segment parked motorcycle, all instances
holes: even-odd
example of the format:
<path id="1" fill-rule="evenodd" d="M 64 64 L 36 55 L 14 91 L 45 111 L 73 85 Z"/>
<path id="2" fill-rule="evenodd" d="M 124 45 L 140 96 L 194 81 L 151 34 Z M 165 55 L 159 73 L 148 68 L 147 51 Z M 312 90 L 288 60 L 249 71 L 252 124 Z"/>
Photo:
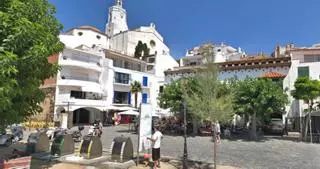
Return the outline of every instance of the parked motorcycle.
<path id="1" fill-rule="evenodd" d="M 78 126 L 78 130 L 73 132 L 71 135 L 75 143 L 76 142 L 80 142 L 82 139 L 82 135 L 81 131 L 85 129 L 84 128 L 83 126 Z"/>
<path id="2" fill-rule="evenodd" d="M 102 133 L 101 129 L 100 129 L 99 125 L 95 124 L 92 126 L 90 126 L 89 130 L 88 135 L 94 136 L 98 136 L 101 137 Z"/>
<path id="3" fill-rule="evenodd" d="M 13 126 L 13 128 L 12 126 L 10 130 L 9 128 L 9 133 L 8 133 L 5 131 L 0 134 L 0 145 L 3 146 L 10 146 L 10 145 L 19 141 L 23 139 L 23 132 L 24 128 L 21 126 Z"/>

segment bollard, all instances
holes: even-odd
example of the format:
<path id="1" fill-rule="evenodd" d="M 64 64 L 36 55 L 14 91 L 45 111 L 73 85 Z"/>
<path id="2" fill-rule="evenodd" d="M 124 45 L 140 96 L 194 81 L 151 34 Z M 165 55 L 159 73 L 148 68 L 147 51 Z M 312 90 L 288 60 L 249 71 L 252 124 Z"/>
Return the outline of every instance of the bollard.
<path id="1" fill-rule="evenodd" d="M 28 138 L 27 144 L 26 151 L 28 154 L 38 153 L 47 152 L 49 151 L 50 145 L 49 140 L 46 134 L 42 132 L 38 132 L 36 133 L 31 133 Z"/>
<path id="2" fill-rule="evenodd" d="M 69 134 L 65 134 L 67 135 L 58 135 L 54 140 L 51 147 L 51 154 L 54 155 L 62 156 L 75 153 L 74 152 L 74 142 L 72 136 Z"/>
<path id="3" fill-rule="evenodd" d="M 102 155 L 102 144 L 100 138 L 101 137 L 95 136 L 85 136 L 82 141 L 80 145 L 80 147 L 79 154 L 77 155 L 84 157 L 86 159 L 91 159 L 99 157 L 103 156 Z"/>
<path id="4" fill-rule="evenodd" d="M 131 140 L 130 137 L 115 137 L 111 145 L 111 159 L 114 161 L 121 162 L 125 162 L 133 159 L 133 145 Z"/>

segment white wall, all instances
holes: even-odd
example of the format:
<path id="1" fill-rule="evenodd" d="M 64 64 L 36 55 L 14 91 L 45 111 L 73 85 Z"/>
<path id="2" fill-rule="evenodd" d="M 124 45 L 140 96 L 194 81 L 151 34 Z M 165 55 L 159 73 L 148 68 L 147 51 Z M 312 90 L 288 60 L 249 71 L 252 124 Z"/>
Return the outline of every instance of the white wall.
<path id="1" fill-rule="evenodd" d="M 150 49 L 150 54 L 155 54 L 155 51 L 157 51 L 157 54 L 169 54 L 170 52 L 169 48 L 165 45 L 163 41 L 157 37 L 155 33 L 149 32 L 143 32 L 132 30 L 133 31 L 128 31 L 115 35 L 117 36 L 112 37 L 111 49 L 120 52 L 125 52 L 123 53 L 130 56 L 134 56 L 135 48 L 139 41 L 143 41 L 142 42 L 147 44 Z M 156 43 L 155 47 L 151 47 L 150 42 L 152 40 Z"/>
<path id="2" fill-rule="evenodd" d="M 142 93 L 147 93 L 148 95 L 148 101 L 151 97 L 155 97 L 151 95 L 151 91 L 150 90 L 154 84 L 153 85 L 154 79 L 154 75 L 148 73 L 136 71 L 126 69 L 115 67 L 114 68 L 114 72 L 116 72 L 130 74 L 130 78 L 129 84 L 114 84 L 114 90 L 117 91 L 129 92 L 130 90 L 130 86 L 131 82 L 138 81 L 141 83 L 142 87 Z M 143 76 L 148 77 L 148 86 L 143 86 Z M 131 104 L 134 105 L 134 95 L 132 92 L 131 99 Z M 141 96 L 141 94 L 139 94 L 138 97 L 138 105 L 139 105 L 142 99 Z M 150 104 L 155 104 L 153 103 L 152 103 Z"/>
<path id="3" fill-rule="evenodd" d="M 89 47 L 91 47 L 94 45 L 101 45 L 102 48 L 108 48 L 109 44 L 109 40 L 105 34 L 94 32 L 96 31 L 81 29 L 73 29 L 72 31 L 67 34 L 63 34 L 59 35 L 60 41 L 66 45 L 66 47 L 74 48 L 80 45 L 85 45 Z M 77 33 L 82 32 L 82 34 L 81 36 Z M 100 39 L 97 38 L 97 36 L 100 36 Z"/>
<path id="4" fill-rule="evenodd" d="M 298 67 L 302 67 L 309 66 L 309 77 L 316 80 L 319 80 L 320 76 L 320 62 L 302 63 L 301 64 L 299 60 L 292 60 L 291 63 L 292 61 L 291 67 L 287 76 L 284 80 L 284 88 L 288 88 L 289 101 L 289 105 L 286 107 L 287 113 L 285 116 L 289 117 L 300 116 L 304 116 L 305 114 L 304 109 L 308 108 L 306 103 L 305 105 L 302 101 L 295 100 L 291 95 L 290 92 L 295 89 L 294 84 L 298 77 Z M 295 57 L 298 58 L 300 57 Z"/>
<path id="5" fill-rule="evenodd" d="M 172 56 L 168 55 L 164 55 L 158 54 L 157 56 L 156 54 L 156 59 L 155 64 L 156 62 L 155 69 L 155 75 L 158 77 L 163 77 L 162 81 L 164 81 L 164 71 L 169 70 L 167 69 L 171 69 L 175 67 L 179 66 L 179 64 L 177 62 Z"/>

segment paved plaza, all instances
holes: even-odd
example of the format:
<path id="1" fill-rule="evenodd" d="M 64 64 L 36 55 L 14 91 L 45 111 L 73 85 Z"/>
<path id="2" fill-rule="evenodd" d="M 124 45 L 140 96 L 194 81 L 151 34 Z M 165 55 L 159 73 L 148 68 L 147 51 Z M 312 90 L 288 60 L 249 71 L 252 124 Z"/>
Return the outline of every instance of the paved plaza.
<path id="1" fill-rule="evenodd" d="M 318 169 L 320 165 L 320 144 L 313 144 L 284 140 L 283 141 L 280 136 L 277 138 L 267 138 L 259 142 L 252 142 L 240 140 L 231 141 L 227 140 L 222 140 L 222 143 L 218 147 L 218 164 L 223 165 L 229 165 L 247 169 L 300 169 L 304 168 L 313 169 Z M 213 162 L 213 144 L 210 140 L 210 137 L 188 137 L 188 158 L 192 160 L 211 162 Z M 102 139 L 103 141 L 103 147 L 105 151 L 110 151 L 111 142 L 115 137 L 120 136 L 131 137 L 135 150 L 137 145 L 137 135 L 129 133 L 127 126 L 112 126 L 104 128 Z M 181 158 L 183 153 L 183 136 L 167 136 L 165 135 L 162 142 L 161 153 L 164 156 L 168 156 L 177 158 Z M 86 134 L 88 127 L 82 133 Z"/>
<path id="2" fill-rule="evenodd" d="M 251 142 L 238 140 L 234 141 L 222 140 L 222 142 L 219 146 L 218 159 L 218 163 L 224 165 L 229 165 L 238 166 L 242 168 L 250 168 L 259 169 L 270 168 L 274 169 L 278 168 L 285 169 L 300 169 L 304 168 L 313 169 L 318 169 L 320 165 L 320 144 L 312 144 L 283 140 L 279 138 L 268 138 L 260 142 Z M 211 142 L 209 137 L 188 137 L 188 151 L 189 159 L 202 161 L 213 162 L 213 143 Z M 163 156 L 182 157 L 183 151 L 183 136 L 164 136 L 162 143 L 161 152 Z M 105 127 L 102 138 L 103 142 L 103 147 L 106 149 L 110 149 L 111 142 L 114 137 L 123 135 L 124 136 L 131 137 L 135 148 L 137 145 L 137 135 L 128 133 L 128 127 L 124 126 L 119 126 L 115 127 Z"/>

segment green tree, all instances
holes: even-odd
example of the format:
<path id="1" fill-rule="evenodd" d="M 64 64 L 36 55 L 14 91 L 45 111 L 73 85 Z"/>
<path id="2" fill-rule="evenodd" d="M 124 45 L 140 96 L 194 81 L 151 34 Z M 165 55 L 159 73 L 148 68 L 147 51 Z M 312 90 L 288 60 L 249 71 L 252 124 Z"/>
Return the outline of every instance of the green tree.
<path id="1" fill-rule="evenodd" d="M 312 141 L 312 136 L 311 131 L 312 133 L 311 120 L 311 114 L 312 112 L 315 108 L 315 100 L 319 98 L 320 96 L 320 81 L 316 80 L 312 80 L 308 77 L 301 77 L 297 79 L 294 85 L 295 89 L 296 90 L 291 91 L 291 95 L 296 99 L 305 101 L 308 105 L 308 118 L 305 122 L 305 128 L 304 137 L 305 141 L 307 139 L 308 125 L 309 124 L 310 129 L 311 143 Z"/>
<path id="2" fill-rule="evenodd" d="M 135 108 L 137 108 L 138 94 L 139 93 L 142 91 L 142 87 L 140 82 L 136 81 L 135 81 L 131 83 L 130 89 L 131 93 L 134 93 L 135 99 Z"/>
<path id="3" fill-rule="evenodd" d="M 142 55 L 142 53 L 144 46 L 142 42 L 143 41 L 138 41 L 138 43 L 135 48 L 135 53 L 134 54 L 135 58 L 140 58 Z"/>
<path id="4" fill-rule="evenodd" d="M 147 45 L 148 44 L 141 42 L 143 41 L 138 41 L 138 43 L 136 47 L 135 46 L 135 50 L 134 57 L 137 58 L 149 56 L 150 50 Z"/>
<path id="5" fill-rule="evenodd" d="M 196 84 L 193 88 L 189 88 L 187 94 L 186 92 L 185 99 L 187 100 L 189 112 L 199 121 L 206 120 L 211 120 L 215 119 L 224 122 L 228 122 L 233 116 L 232 98 L 231 89 L 227 83 L 221 83 L 218 79 L 218 75 L 219 71 L 215 64 L 208 63 L 204 69 L 198 71 L 194 77 Z"/>
<path id="6" fill-rule="evenodd" d="M 195 81 L 191 78 L 186 78 L 188 79 L 178 80 L 169 84 L 165 85 L 163 92 L 159 94 L 158 100 L 161 108 L 166 108 L 164 109 L 170 108 L 170 111 L 175 113 L 176 114 L 181 113 L 181 111 L 183 107 L 183 100 L 184 88 L 193 88 L 196 86 Z M 185 81 L 187 86 L 183 86 L 183 80 Z"/>
<path id="7" fill-rule="evenodd" d="M 285 107 L 288 102 L 288 97 L 284 90 L 277 83 L 273 82 L 269 79 L 254 79 L 248 78 L 244 80 L 236 82 L 236 86 L 234 91 L 235 95 L 234 100 L 234 108 L 237 114 L 251 116 L 251 127 L 250 138 L 256 141 L 257 137 L 257 121 L 262 123 L 271 119 L 271 115 L 277 114 L 282 115 L 285 111 Z"/>
<path id="8" fill-rule="evenodd" d="M 44 100 L 44 92 L 38 87 L 43 83 L 45 79 L 49 78 L 57 73 L 58 66 L 48 63 L 47 57 L 54 54 L 58 53 L 63 50 L 63 45 L 59 40 L 58 36 L 62 28 L 62 26 L 55 17 L 55 8 L 46 0 L 8 0 L 10 1 L 0 0 L 0 62 L 1 66 L 0 71 L 0 122 L 2 127 L 14 123 L 18 123 L 23 121 L 30 116 L 36 114 L 42 110 L 39 103 Z"/>

